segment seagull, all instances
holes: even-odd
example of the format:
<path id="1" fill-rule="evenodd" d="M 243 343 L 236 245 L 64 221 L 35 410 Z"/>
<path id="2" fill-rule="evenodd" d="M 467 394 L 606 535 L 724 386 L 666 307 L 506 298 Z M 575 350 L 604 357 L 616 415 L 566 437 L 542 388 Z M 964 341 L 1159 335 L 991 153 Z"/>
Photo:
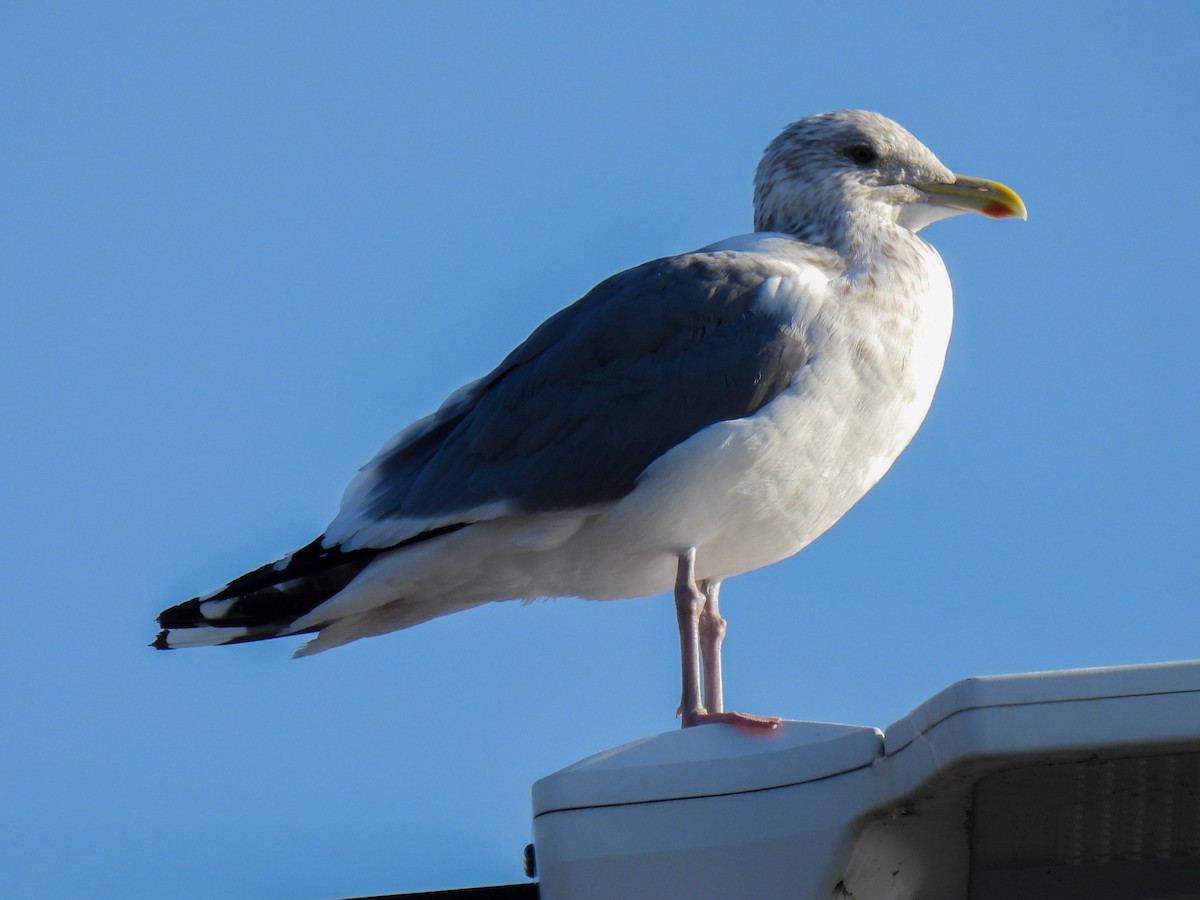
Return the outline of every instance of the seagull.
<path id="1" fill-rule="evenodd" d="M 943 261 L 918 232 L 933 221 L 965 212 L 1025 219 L 1025 205 L 1014 191 L 994 181 L 955 175 L 906 129 L 875 111 L 842 110 L 805 117 L 787 126 L 766 148 L 754 179 L 754 231 L 614 274 L 542 324 L 488 375 L 456 391 L 432 414 L 404 428 L 353 478 L 327 531 L 300 550 L 160 613 L 156 648 L 230 644 L 293 635 L 314 635 L 295 655 L 303 656 L 493 601 L 564 596 L 608 600 L 673 592 L 679 627 L 682 685 L 678 714 L 684 727 L 720 722 L 755 728 L 776 728 L 780 718 L 726 711 L 720 653 L 727 626 L 718 605 L 724 579 L 789 558 L 830 528 L 884 475 L 923 422 L 940 378 L 951 329 L 953 293 Z"/>

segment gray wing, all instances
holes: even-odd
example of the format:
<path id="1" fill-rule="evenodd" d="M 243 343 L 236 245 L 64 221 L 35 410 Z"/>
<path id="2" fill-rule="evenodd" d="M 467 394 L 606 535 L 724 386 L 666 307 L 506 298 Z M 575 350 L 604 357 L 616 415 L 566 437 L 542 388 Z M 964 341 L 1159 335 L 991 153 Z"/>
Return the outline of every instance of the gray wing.
<path id="1" fill-rule="evenodd" d="M 790 315 L 779 304 L 755 304 L 766 279 L 780 276 L 779 265 L 757 253 L 699 252 L 653 261 L 609 278 L 543 324 L 487 376 L 453 397 L 433 416 L 403 433 L 365 468 L 348 490 L 342 509 L 327 533 L 326 543 L 383 546 L 496 515 L 569 511 L 613 501 L 631 492 L 640 473 L 665 452 L 712 423 L 750 415 L 782 391 L 807 360 L 807 351 Z"/>

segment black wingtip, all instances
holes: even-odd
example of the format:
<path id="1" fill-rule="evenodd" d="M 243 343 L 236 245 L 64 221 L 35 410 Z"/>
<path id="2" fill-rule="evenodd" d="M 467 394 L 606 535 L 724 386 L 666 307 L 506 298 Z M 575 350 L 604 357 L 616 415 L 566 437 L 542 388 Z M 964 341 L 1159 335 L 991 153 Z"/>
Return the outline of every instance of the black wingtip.
<path id="1" fill-rule="evenodd" d="M 207 624 L 201 611 L 199 598 L 193 598 L 189 600 L 166 609 L 157 618 L 158 624 L 165 629 L 190 627 L 200 624 Z"/>
<path id="2" fill-rule="evenodd" d="M 158 633 L 155 639 L 148 646 L 158 650 L 168 650 L 175 649 L 170 646 L 167 640 L 168 631 L 164 629 Z"/>

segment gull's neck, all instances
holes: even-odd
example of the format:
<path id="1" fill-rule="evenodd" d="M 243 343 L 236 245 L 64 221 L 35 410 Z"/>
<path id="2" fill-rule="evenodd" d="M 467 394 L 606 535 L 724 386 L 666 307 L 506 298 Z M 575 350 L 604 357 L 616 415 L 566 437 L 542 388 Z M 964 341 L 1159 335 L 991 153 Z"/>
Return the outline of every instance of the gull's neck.
<path id="1" fill-rule="evenodd" d="M 848 271 L 864 272 L 919 267 L 926 243 L 913 232 L 897 223 L 893 207 L 876 204 L 863 204 L 849 210 L 829 211 L 825 214 L 813 216 L 785 230 L 799 241 L 834 251 L 844 262 Z"/>

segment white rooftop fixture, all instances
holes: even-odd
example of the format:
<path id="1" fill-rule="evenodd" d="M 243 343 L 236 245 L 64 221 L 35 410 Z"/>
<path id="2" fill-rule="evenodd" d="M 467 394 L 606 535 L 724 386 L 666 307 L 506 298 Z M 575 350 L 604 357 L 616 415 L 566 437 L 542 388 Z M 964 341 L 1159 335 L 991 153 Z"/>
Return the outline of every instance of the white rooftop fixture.
<path id="1" fill-rule="evenodd" d="M 843 898 L 847 900 L 1030 900 L 1042 899 L 1200 900 L 1200 661 L 966 679 L 937 694 L 883 732 L 871 727 L 787 721 L 775 733 L 712 725 L 668 732 L 597 754 L 538 781 L 533 787 L 534 839 L 540 900 Z"/>

